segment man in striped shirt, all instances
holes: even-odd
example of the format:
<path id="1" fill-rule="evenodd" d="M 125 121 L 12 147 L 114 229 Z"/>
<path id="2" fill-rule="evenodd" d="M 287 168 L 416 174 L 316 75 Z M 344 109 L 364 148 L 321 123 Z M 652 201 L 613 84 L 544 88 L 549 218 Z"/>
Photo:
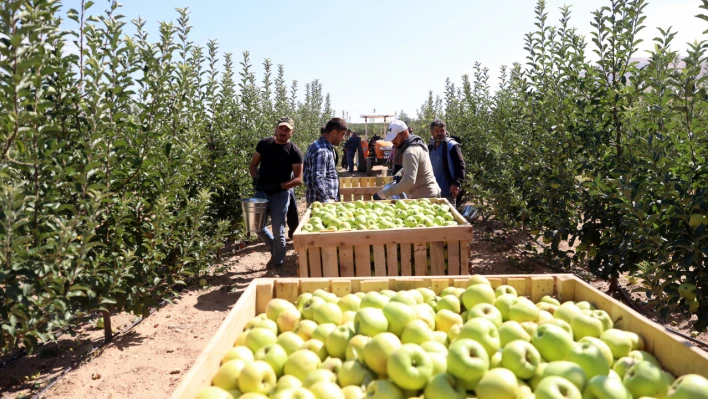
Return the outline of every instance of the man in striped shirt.
<path id="1" fill-rule="evenodd" d="M 304 165 L 304 180 L 306 187 L 306 199 L 308 207 L 314 201 L 324 202 L 339 201 L 339 177 L 336 169 L 337 159 L 335 147 L 341 143 L 347 130 L 347 124 L 342 118 L 332 118 L 326 125 L 319 139 L 309 146 L 305 156 Z"/>

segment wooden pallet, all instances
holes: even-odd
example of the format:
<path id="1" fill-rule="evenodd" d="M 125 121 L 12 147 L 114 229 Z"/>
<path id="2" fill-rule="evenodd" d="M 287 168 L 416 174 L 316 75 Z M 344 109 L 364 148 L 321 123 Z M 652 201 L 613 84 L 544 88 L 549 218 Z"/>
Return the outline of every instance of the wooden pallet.
<path id="1" fill-rule="evenodd" d="M 449 207 L 459 226 L 358 231 L 326 233 L 318 232 L 310 233 L 301 231 L 302 226 L 309 221 L 311 213 L 309 208 L 293 235 L 294 248 L 298 256 L 298 277 L 332 277 L 403 276 L 450 275 L 467 275 L 469 271 L 469 243 L 472 239 L 472 226 L 458 213 L 454 206 Z M 431 199 L 431 202 L 450 205 L 446 199 Z M 445 269 L 447 262 L 447 273 Z"/>
<path id="2" fill-rule="evenodd" d="M 340 193 L 341 201 L 346 202 L 361 200 L 367 201 L 372 199 L 373 195 L 382 189 L 383 186 L 393 181 L 393 176 L 380 176 L 378 177 L 340 177 Z"/>
<path id="3" fill-rule="evenodd" d="M 269 300 L 273 298 L 282 298 L 294 302 L 301 293 L 324 289 L 341 296 L 350 293 L 385 289 L 402 290 L 423 287 L 432 288 L 438 295 L 446 286 L 467 287 L 468 278 L 437 277 L 415 278 L 392 277 L 388 278 L 335 278 L 301 279 L 297 278 L 257 279 L 252 281 L 172 395 L 171 399 L 193 399 L 200 390 L 210 385 L 211 379 L 218 369 L 223 355 L 231 348 L 248 321 L 257 314 L 263 313 Z M 617 328 L 634 332 L 641 336 L 645 343 L 645 350 L 653 354 L 667 370 L 677 376 L 692 373 L 708 377 L 708 354 L 690 342 L 668 332 L 660 325 L 653 322 L 574 276 L 567 274 L 551 275 L 507 275 L 487 276 L 494 287 L 505 284 L 515 287 L 519 295 L 526 295 L 536 302 L 544 295 L 553 295 L 561 301 L 588 301 L 598 308 L 608 312 Z"/>

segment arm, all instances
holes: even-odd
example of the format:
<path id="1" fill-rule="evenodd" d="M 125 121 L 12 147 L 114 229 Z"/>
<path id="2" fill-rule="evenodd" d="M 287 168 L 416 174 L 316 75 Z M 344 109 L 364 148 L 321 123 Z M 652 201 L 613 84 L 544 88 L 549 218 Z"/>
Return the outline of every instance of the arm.
<path id="1" fill-rule="evenodd" d="M 451 184 L 456 186 L 461 187 L 464 181 L 465 177 L 465 173 L 466 165 L 464 159 L 462 155 L 460 146 L 456 145 L 451 153 L 451 160 L 454 168 L 454 172 L 455 180 Z"/>
<path id="2" fill-rule="evenodd" d="M 261 154 L 257 152 L 254 152 L 252 159 L 250 163 L 249 168 L 250 175 L 253 179 L 258 177 L 258 167 L 260 163 L 261 159 Z"/>
<path id="3" fill-rule="evenodd" d="M 399 195 L 404 192 L 409 191 L 414 187 L 416 179 L 418 166 L 418 158 L 410 151 L 403 154 L 403 167 L 401 172 L 403 172 L 402 177 L 399 183 L 394 185 L 387 190 L 383 190 L 378 193 L 379 197 L 383 198 L 387 198 L 393 195 Z"/>
<path id="4" fill-rule="evenodd" d="M 329 199 L 329 195 L 325 184 L 327 173 L 327 167 L 329 160 L 328 158 L 333 157 L 329 151 L 320 151 L 315 152 L 315 158 L 312 166 L 314 169 L 314 187 L 316 194 L 316 198 L 325 199 Z"/>
<path id="5" fill-rule="evenodd" d="M 282 189 L 285 190 L 298 186 L 302 183 L 303 169 L 303 163 L 293 164 L 292 166 L 293 170 L 294 178 L 286 182 L 281 184 Z"/>

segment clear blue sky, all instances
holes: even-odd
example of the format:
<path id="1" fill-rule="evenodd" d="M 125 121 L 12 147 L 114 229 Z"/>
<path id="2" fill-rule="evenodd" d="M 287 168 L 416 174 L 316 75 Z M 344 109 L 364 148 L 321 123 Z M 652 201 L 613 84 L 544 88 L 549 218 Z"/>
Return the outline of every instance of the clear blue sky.
<path id="1" fill-rule="evenodd" d="M 203 46 L 210 39 L 217 39 L 222 51 L 234 53 L 238 61 L 243 50 L 249 50 L 259 80 L 262 60 L 269 58 L 276 64 L 284 64 L 287 79 L 303 82 L 319 78 L 339 115 L 343 109 L 357 122 L 359 114 L 373 111 L 391 113 L 403 110 L 412 116 L 431 90 L 441 94 L 446 76 L 458 82 L 463 73 L 471 73 L 476 60 L 489 67 L 494 77 L 501 65 L 524 60 L 523 35 L 534 29 L 534 0 L 481 1 L 477 0 L 449 0 L 434 2 L 420 0 L 298 1 L 250 0 L 123 0 L 122 13 L 130 19 L 140 16 L 148 22 L 148 30 L 157 41 L 157 22 L 177 19 L 176 7 L 189 7 L 191 13 L 192 41 Z M 686 42 L 701 38 L 708 24 L 693 17 L 698 12 L 699 0 L 652 0 L 646 10 L 647 18 L 643 37 L 648 40 L 655 36 L 657 27 L 673 26 L 680 32 L 675 44 L 684 51 Z M 559 16 L 558 7 L 570 3 L 574 13 L 572 25 L 585 35 L 590 32 L 591 11 L 610 2 L 602 0 L 548 0 L 549 21 L 555 23 Z M 96 0 L 92 13 L 106 8 L 107 0 Z M 64 0 L 64 8 L 78 8 L 81 0 Z M 646 41 L 642 47 L 650 48 Z"/>

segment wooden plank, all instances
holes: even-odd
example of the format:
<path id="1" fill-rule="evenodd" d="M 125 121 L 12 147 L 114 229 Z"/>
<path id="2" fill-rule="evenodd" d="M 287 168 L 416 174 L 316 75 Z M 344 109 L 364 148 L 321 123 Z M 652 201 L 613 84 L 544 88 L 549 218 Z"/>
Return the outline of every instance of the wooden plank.
<path id="1" fill-rule="evenodd" d="M 372 245 L 374 256 L 375 276 L 387 276 L 386 269 L 386 264 L 385 245 L 373 245 Z"/>
<path id="2" fill-rule="evenodd" d="M 306 248 L 297 248 L 296 251 L 298 259 L 298 277 L 309 277 L 308 264 L 308 256 Z"/>
<path id="3" fill-rule="evenodd" d="M 398 251 L 397 244 L 386 244 L 386 251 L 387 275 L 390 276 L 399 276 L 398 257 Z"/>
<path id="4" fill-rule="evenodd" d="M 171 396 L 172 399 L 194 399 L 201 390 L 211 385 L 211 380 L 219 368 L 224 354 L 233 347 L 235 341 L 246 325 L 256 314 L 256 295 L 257 285 L 252 282 L 242 294 L 204 349 L 198 357 Z"/>
<path id="5" fill-rule="evenodd" d="M 453 282 L 453 286 L 457 288 L 467 288 L 468 286 L 468 279 L 454 279 Z"/>
<path id="6" fill-rule="evenodd" d="M 530 276 L 530 297 L 533 302 L 539 302 L 542 297 L 546 295 L 553 295 L 555 284 L 555 279 L 551 276 Z"/>
<path id="7" fill-rule="evenodd" d="M 407 290 L 411 290 L 417 288 L 422 283 L 422 279 L 402 278 L 396 278 L 395 281 L 395 290 L 398 291 Z"/>
<path id="8" fill-rule="evenodd" d="M 469 240 L 460 240 L 460 265 L 461 275 L 468 275 L 470 267 L 469 266 L 469 258 L 470 252 L 469 241 L 471 241 L 471 237 Z"/>
<path id="9" fill-rule="evenodd" d="M 431 280 L 431 289 L 438 295 L 446 288 L 450 286 L 450 280 L 448 279 L 438 278 L 434 278 L 432 279 Z"/>
<path id="10" fill-rule="evenodd" d="M 355 266 L 356 276 L 359 277 L 370 276 L 371 274 L 370 250 L 368 245 L 360 245 L 354 247 L 355 255 Z"/>
<path id="11" fill-rule="evenodd" d="M 320 233 L 322 232 L 302 232 L 293 236 L 293 243 L 299 247 L 318 247 L 352 245 L 370 245 L 374 243 L 415 243 L 437 241 L 448 241 L 459 240 L 468 243 L 472 238 L 472 226 L 461 226 L 432 227 L 422 228 L 400 228 L 381 230 L 370 230 Z M 469 258 L 468 252 L 465 256 Z M 466 244 L 465 248 L 470 249 Z"/>
<path id="12" fill-rule="evenodd" d="M 367 280 L 361 281 L 360 288 L 360 292 L 379 291 L 386 289 L 389 289 L 389 280 L 383 279 L 385 280 Z"/>
<path id="13" fill-rule="evenodd" d="M 415 276 L 423 276 L 428 275 L 427 258 L 427 248 L 425 242 L 418 242 L 413 244 L 414 255 L 415 265 Z"/>
<path id="14" fill-rule="evenodd" d="M 342 280 L 339 279 L 331 281 L 331 292 L 341 298 L 342 297 L 352 292 L 351 281 L 347 280 Z"/>
<path id="15" fill-rule="evenodd" d="M 339 248 L 339 254 L 340 262 L 339 266 L 340 276 L 345 277 L 351 277 L 355 276 L 354 270 L 354 266 L 353 249 L 351 246 L 343 246 Z"/>
<path id="16" fill-rule="evenodd" d="M 364 200 L 367 201 L 371 201 L 373 197 L 373 194 L 365 193 L 363 195 Z"/>
<path id="17" fill-rule="evenodd" d="M 430 249 L 431 271 L 431 275 L 436 276 L 440 276 L 445 275 L 444 244 L 442 241 L 435 241 L 430 243 Z"/>
<path id="18" fill-rule="evenodd" d="M 261 281 L 257 286 L 256 297 L 256 313 L 259 314 L 264 313 L 268 302 L 274 297 L 274 285 L 272 280 Z"/>
<path id="19" fill-rule="evenodd" d="M 337 247 L 321 247 L 322 255 L 322 261 L 323 277 L 339 277 L 339 267 L 337 255 Z"/>
<path id="20" fill-rule="evenodd" d="M 401 266 L 400 275 L 403 276 L 412 276 L 413 274 L 411 250 L 411 244 L 404 243 L 399 245 L 400 251 Z"/>
<path id="21" fill-rule="evenodd" d="M 322 277 L 322 270 L 321 261 L 320 248 L 316 247 L 308 247 L 309 271 L 311 277 Z"/>
<path id="22" fill-rule="evenodd" d="M 527 284 L 527 278 L 521 277 L 518 278 L 512 277 L 506 279 L 506 284 L 514 288 L 519 296 L 524 296 L 528 295 Z"/>
<path id="23" fill-rule="evenodd" d="M 275 284 L 275 297 L 287 300 L 290 302 L 294 303 L 297 299 L 299 295 L 299 283 L 297 279 L 277 279 L 274 284 Z"/>
<path id="24" fill-rule="evenodd" d="M 567 274 L 555 275 L 555 284 L 556 288 L 555 292 L 555 296 L 558 300 L 562 302 L 574 300 L 575 296 L 575 284 L 576 280 L 575 276 Z"/>
<path id="25" fill-rule="evenodd" d="M 300 282 L 300 289 L 301 293 L 311 293 L 318 289 L 321 289 L 330 292 L 330 281 L 325 279 L 302 279 Z"/>
<path id="26" fill-rule="evenodd" d="M 460 241 L 448 241 L 448 248 L 447 246 L 448 254 L 448 275 L 460 275 Z"/>

